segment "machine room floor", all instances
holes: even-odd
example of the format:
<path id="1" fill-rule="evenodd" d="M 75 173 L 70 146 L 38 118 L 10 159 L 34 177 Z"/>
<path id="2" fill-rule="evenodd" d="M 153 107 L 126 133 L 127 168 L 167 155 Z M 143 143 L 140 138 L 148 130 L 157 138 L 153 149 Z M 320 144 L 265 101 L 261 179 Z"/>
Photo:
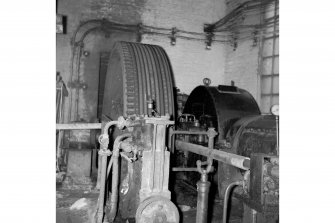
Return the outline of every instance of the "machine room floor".
<path id="1" fill-rule="evenodd" d="M 95 190 L 91 190 L 89 186 L 87 187 L 64 184 L 67 186 L 60 186 L 57 188 L 56 199 L 57 209 L 56 213 L 57 223 L 80 223 L 89 222 L 89 220 L 93 215 L 99 194 L 99 192 Z M 196 189 L 182 180 L 176 180 L 175 182 L 172 199 L 178 206 L 180 213 L 181 220 L 180 223 L 192 223 L 196 222 L 196 216 L 197 194 Z M 209 203 L 208 222 L 215 223 L 222 223 L 222 201 L 216 198 L 209 199 Z M 230 216 L 229 223 L 242 223 L 240 215 L 241 211 L 237 210 L 232 213 L 236 215 Z M 132 223 L 132 221 L 128 222 Z"/>

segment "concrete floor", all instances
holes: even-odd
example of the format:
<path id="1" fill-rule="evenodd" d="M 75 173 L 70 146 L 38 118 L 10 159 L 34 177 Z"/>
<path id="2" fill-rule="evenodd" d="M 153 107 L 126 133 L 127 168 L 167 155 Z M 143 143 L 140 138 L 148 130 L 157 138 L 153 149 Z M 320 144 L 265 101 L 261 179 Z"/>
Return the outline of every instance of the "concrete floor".
<path id="1" fill-rule="evenodd" d="M 91 182 L 87 184 L 75 185 L 68 182 L 63 182 L 63 186 L 60 185 L 57 187 L 56 212 L 57 223 L 80 223 L 89 222 L 93 215 L 94 215 L 93 210 L 95 210 L 99 194 L 99 192 L 94 189 L 94 184 Z M 176 180 L 172 194 L 172 201 L 177 204 L 180 215 L 180 223 L 192 223 L 196 222 L 196 216 L 197 194 L 196 190 L 193 187 L 181 180 Z M 209 199 L 208 223 L 222 223 L 222 201 L 215 197 Z M 241 223 L 240 210 L 235 210 L 229 220 L 230 223 Z M 130 223 L 135 221 L 129 221 Z"/>

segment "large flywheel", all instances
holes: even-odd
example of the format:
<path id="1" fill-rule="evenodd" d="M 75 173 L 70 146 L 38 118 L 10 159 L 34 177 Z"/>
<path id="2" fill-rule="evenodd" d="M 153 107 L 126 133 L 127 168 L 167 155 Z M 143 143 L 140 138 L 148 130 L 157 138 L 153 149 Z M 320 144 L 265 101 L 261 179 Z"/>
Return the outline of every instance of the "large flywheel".
<path id="1" fill-rule="evenodd" d="M 153 102 L 155 110 L 161 115 L 169 114 L 174 118 L 173 78 L 173 74 L 169 60 L 163 48 L 159 46 L 145 44 L 126 42 L 116 42 L 110 56 L 106 79 L 103 103 L 103 114 L 112 119 L 117 119 L 120 115 L 127 116 L 135 114 L 138 115 L 151 115 L 148 107 L 148 103 Z"/>
<path id="2" fill-rule="evenodd" d="M 153 110 L 158 115 L 163 116 L 168 114 L 172 120 L 176 118 L 174 116 L 173 75 L 171 66 L 167 55 L 162 47 L 154 45 L 126 42 L 121 41 L 115 43 L 110 55 L 106 76 L 102 110 L 102 114 L 113 120 L 117 120 L 119 116 L 123 116 L 128 117 L 132 115 L 152 115 Z M 134 163 L 135 167 L 130 169 L 128 162 L 121 158 L 120 185 L 126 185 L 127 192 L 120 192 L 125 190 L 120 189 L 119 198 L 119 213 L 122 218 L 134 218 L 139 204 L 139 192 L 141 184 L 141 166 L 138 161 Z M 113 132 L 113 139 L 121 133 L 116 127 Z"/>

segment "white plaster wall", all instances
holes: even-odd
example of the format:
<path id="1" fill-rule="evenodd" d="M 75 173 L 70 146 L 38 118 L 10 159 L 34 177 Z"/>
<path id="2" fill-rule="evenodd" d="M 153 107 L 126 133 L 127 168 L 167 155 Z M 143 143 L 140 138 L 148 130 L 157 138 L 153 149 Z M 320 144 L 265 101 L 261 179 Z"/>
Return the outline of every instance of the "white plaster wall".
<path id="1" fill-rule="evenodd" d="M 229 46 L 226 47 L 225 76 L 224 84 L 229 85 L 231 84 L 231 81 L 234 81 L 236 86 L 244 89 L 250 92 L 259 104 L 259 84 L 258 67 L 259 69 L 258 63 L 259 45 L 253 47 L 253 40 L 246 40 L 242 41 L 238 41 L 238 46 L 234 52 L 233 47 Z"/>
<path id="2" fill-rule="evenodd" d="M 178 88 L 183 92 L 188 94 L 198 85 L 202 84 L 203 78 L 207 77 L 211 79 L 213 85 L 223 84 L 225 56 L 224 51 L 224 45 L 221 43 L 214 42 L 211 50 L 205 50 L 205 41 L 187 40 L 177 38 L 177 42 L 175 46 L 171 46 L 169 37 L 146 34 L 143 37 L 142 43 L 161 45 L 166 51 L 170 59 L 174 73 L 175 83 Z M 225 5 L 224 1 L 212 0 L 205 1 L 199 0 L 184 0 L 180 1 L 166 0 L 148 0 L 145 5 L 141 19 L 143 24 L 151 26 L 169 28 L 176 27 L 178 29 L 202 33 L 204 24 L 214 22 L 224 16 L 225 12 Z"/>

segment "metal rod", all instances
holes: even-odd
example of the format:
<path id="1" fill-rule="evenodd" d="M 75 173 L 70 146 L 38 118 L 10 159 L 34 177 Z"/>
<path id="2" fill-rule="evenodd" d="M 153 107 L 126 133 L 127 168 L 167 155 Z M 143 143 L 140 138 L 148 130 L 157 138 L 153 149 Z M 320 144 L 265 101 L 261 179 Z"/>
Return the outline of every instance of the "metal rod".
<path id="1" fill-rule="evenodd" d="M 56 124 L 56 129 L 59 130 L 72 130 L 89 129 L 101 129 L 102 125 L 101 123 L 69 123 L 67 124 Z"/>
<path id="2" fill-rule="evenodd" d="M 112 177 L 112 187 L 110 205 L 111 209 L 110 212 L 110 216 L 111 222 L 114 222 L 115 216 L 116 218 L 117 208 L 118 198 L 119 194 L 118 190 L 119 180 L 119 161 L 120 151 L 119 153 L 121 141 L 126 138 L 131 137 L 131 133 L 126 133 L 124 134 L 119 136 L 115 139 L 113 147 L 113 152 L 112 157 L 110 162 L 113 162 Z"/>
<path id="3" fill-rule="evenodd" d="M 173 130 L 172 128 L 170 129 L 169 130 L 168 146 L 171 152 L 174 153 L 174 142 L 172 141 L 176 141 L 172 138 L 174 135 L 180 134 L 181 135 L 209 135 L 209 133 L 204 131 L 197 131 L 193 132 L 189 131 L 179 131 Z"/>
<path id="4" fill-rule="evenodd" d="M 196 171 L 197 172 L 198 171 L 197 168 L 191 168 L 179 167 L 176 167 L 172 168 L 172 171 L 176 171 L 175 172 L 179 171 L 183 171 L 187 172 Z"/>
<path id="5" fill-rule="evenodd" d="M 56 89 L 56 93 L 58 90 L 60 93 L 60 97 L 58 106 L 56 105 L 59 116 L 56 118 L 58 118 L 57 123 L 62 122 L 62 116 L 63 104 L 62 100 L 63 96 L 63 85 L 62 83 L 61 87 Z M 60 146 L 61 140 L 61 133 L 59 130 L 58 134 L 58 138 L 56 152 L 56 165 L 57 171 L 60 171 L 59 162 L 61 155 L 61 150 Z"/>
<path id="6" fill-rule="evenodd" d="M 252 210 L 252 223 L 256 223 L 257 221 L 257 211 L 253 209 Z"/>
<path id="7" fill-rule="evenodd" d="M 98 180 L 100 174 L 100 190 L 98 203 L 97 222 L 98 223 L 102 223 L 104 214 L 104 203 L 106 179 L 107 161 L 107 156 L 111 155 L 111 153 L 109 149 L 108 148 L 109 141 L 108 128 L 109 127 L 113 125 L 117 125 L 119 121 L 111 121 L 107 123 L 106 124 L 101 136 L 99 138 L 99 142 L 101 146 L 99 153 L 99 156 L 101 156 L 101 166 L 99 166 L 98 173 Z M 101 123 L 97 123 L 100 124 L 100 129 L 101 127 Z"/>
<path id="8" fill-rule="evenodd" d="M 213 149 L 207 149 L 209 148 L 203 146 L 190 143 L 184 142 L 180 140 L 176 140 L 176 149 L 184 151 L 187 151 L 191 152 L 214 159 L 227 164 L 237 167 L 241 169 L 246 170 L 250 169 L 250 158 L 230 153 Z"/>
<path id="9" fill-rule="evenodd" d="M 177 134 L 190 135 L 206 135 L 209 134 L 205 131 L 197 131 L 193 132 L 189 131 L 173 131 L 172 130 L 171 135 Z"/>
<path id="10" fill-rule="evenodd" d="M 280 117 L 276 116 L 276 138 L 277 142 L 276 145 L 277 147 L 276 146 L 277 152 L 278 157 L 279 155 L 279 118 Z"/>
<path id="11" fill-rule="evenodd" d="M 99 197 L 98 212 L 97 223 L 102 223 L 104 212 L 104 207 L 103 209 L 104 203 L 105 186 L 106 172 L 107 160 L 107 156 L 103 156 L 102 159 L 101 164 L 102 162 L 101 174 L 101 184 Z M 99 155 L 101 155 L 100 153 Z"/>
<path id="12" fill-rule="evenodd" d="M 231 189 L 235 186 L 237 186 L 242 185 L 242 181 L 235 181 L 228 185 L 225 191 L 224 199 L 223 212 L 223 223 L 227 223 L 227 210 L 229 197 Z"/>

